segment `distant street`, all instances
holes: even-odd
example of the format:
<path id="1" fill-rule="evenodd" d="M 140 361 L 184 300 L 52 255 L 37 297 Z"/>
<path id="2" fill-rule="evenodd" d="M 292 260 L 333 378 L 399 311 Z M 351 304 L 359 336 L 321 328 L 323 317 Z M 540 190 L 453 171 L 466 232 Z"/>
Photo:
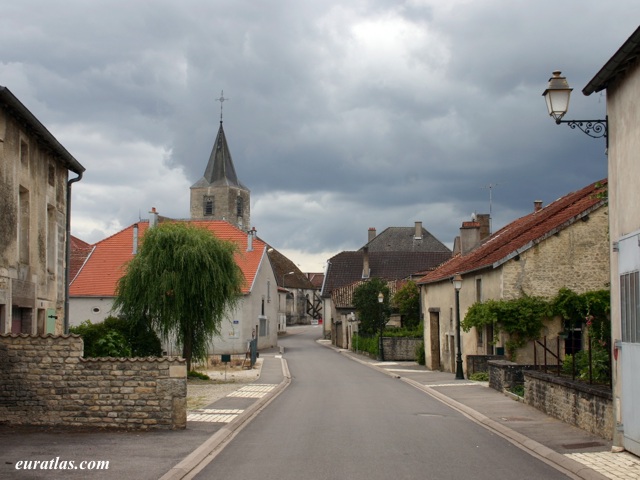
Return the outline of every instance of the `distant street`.
<path id="1" fill-rule="evenodd" d="M 321 327 L 290 327 L 289 335 L 281 339 L 292 377 L 292 384 L 255 419 L 209 464 L 194 478 L 201 479 L 244 479 L 277 480 L 323 479 L 377 480 L 399 479 L 558 479 L 567 477 L 498 436 L 490 432 L 449 407 L 405 383 L 360 364 L 315 342 L 321 335 Z"/>

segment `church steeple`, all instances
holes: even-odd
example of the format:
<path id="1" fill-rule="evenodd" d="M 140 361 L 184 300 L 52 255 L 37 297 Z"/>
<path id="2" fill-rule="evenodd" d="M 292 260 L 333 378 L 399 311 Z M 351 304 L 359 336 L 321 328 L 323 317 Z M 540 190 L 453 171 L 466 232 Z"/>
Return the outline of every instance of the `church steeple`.
<path id="1" fill-rule="evenodd" d="M 238 180 L 230 151 L 226 139 L 223 127 L 222 121 L 221 121 L 215 142 L 212 149 L 207 166 L 204 173 L 203 179 L 210 185 L 228 185 L 246 189 L 246 187 Z"/>
<path id="2" fill-rule="evenodd" d="M 220 125 L 203 177 L 191 187 L 190 213 L 192 219 L 225 220 L 245 230 L 250 227 L 250 191 L 238 179 L 223 128 L 221 112 Z M 222 102 L 225 98 L 221 96 L 218 100 Z"/>

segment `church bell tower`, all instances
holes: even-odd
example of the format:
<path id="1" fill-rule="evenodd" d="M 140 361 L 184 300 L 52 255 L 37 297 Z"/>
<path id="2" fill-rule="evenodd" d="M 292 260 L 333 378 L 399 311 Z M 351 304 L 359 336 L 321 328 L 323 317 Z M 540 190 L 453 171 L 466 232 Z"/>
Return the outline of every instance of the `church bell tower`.
<path id="1" fill-rule="evenodd" d="M 190 187 L 190 216 L 192 220 L 224 220 L 236 226 L 242 230 L 250 229 L 250 190 L 238 180 L 223 128 L 222 109 L 219 129 L 203 177 Z M 218 100 L 222 103 L 225 99 L 222 95 Z"/>

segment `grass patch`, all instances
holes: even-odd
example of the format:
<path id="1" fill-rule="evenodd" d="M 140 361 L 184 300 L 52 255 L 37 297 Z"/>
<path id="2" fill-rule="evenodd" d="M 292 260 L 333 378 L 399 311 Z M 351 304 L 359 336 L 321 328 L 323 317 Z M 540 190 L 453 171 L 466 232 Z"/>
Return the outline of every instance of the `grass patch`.
<path id="1" fill-rule="evenodd" d="M 469 376 L 469 380 L 478 381 L 489 381 L 489 376 L 488 372 L 476 372 Z"/>
<path id="2" fill-rule="evenodd" d="M 209 376 L 203 373 L 197 371 L 191 370 L 193 371 L 189 371 L 187 376 L 189 380 L 190 379 L 210 380 Z"/>

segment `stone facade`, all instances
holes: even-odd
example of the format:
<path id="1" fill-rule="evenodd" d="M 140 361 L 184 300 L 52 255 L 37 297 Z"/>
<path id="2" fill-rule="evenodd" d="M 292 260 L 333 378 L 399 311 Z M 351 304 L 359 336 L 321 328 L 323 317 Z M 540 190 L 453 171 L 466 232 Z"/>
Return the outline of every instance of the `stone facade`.
<path id="1" fill-rule="evenodd" d="M 416 361 L 416 348 L 420 345 L 423 340 L 422 338 L 390 337 L 383 337 L 383 345 L 384 357 L 386 361 Z"/>
<path id="2" fill-rule="evenodd" d="M 548 415 L 556 418 L 606 439 L 613 439 L 614 423 L 612 393 L 610 389 L 599 388 L 536 371 L 524 371 L 525 397 L 525 402 Z"/>
<path id="3" fill-rule="evenodd" d="M 10 424 L 47 425 L 78 427 L 93 427 L 135 429 L 186 429 L 186 366 L 184 360 L 172 358 L 82 358 L 83 340 L 77 335 L 59 336 L 0 335 L 0 421 Z"/>
<path id="4" fill-rule="evenodd" d="M 492 264 L 465 274 L 459 294 L 460 320 L 464 319 L 468 309 L 476 302 L 490 299 L 507 300 L 519 298 L 524 295 L 551 298 L 564 286 L 579 294 L 609 287 L 608 219 L 607 208 L 603 204 L 563 228 L 548 232 L 535 243 L 497 265 Z M 455 291 L 448 277 L 446 280 L 423 285 L 421 289 L 421 302 L 423 310 L 426 362 L 427 368 L 455 372 Z M 486 327 L 481 332 L 474 328 L 467 332 L 461 331 L 461 338 L 464 368 L 468 371 L 466 355 L 491 355 L 499 353 L 498 348 L 504 349 L 509 336 L 502 332 L 495 332 Z M 558 335 L 563 329 L 561 318 L 546 319 L 541 335 L 546 336 L 549 342 L 555 342 Z M 516 362 L 523 364 L 534 363 L 532 343 L 516 351 Z"/>
<path id="5" fill-rule="evenodd" d="M 0 217 L 2 224 L 0 230 L 0 333 L 24 333 L 28 334 L 63 333 L 65 289 L 65 266 L 68 182 L 69 170 L 79 174 L 85 170 L 5 87 L 0 87 Z"/>

